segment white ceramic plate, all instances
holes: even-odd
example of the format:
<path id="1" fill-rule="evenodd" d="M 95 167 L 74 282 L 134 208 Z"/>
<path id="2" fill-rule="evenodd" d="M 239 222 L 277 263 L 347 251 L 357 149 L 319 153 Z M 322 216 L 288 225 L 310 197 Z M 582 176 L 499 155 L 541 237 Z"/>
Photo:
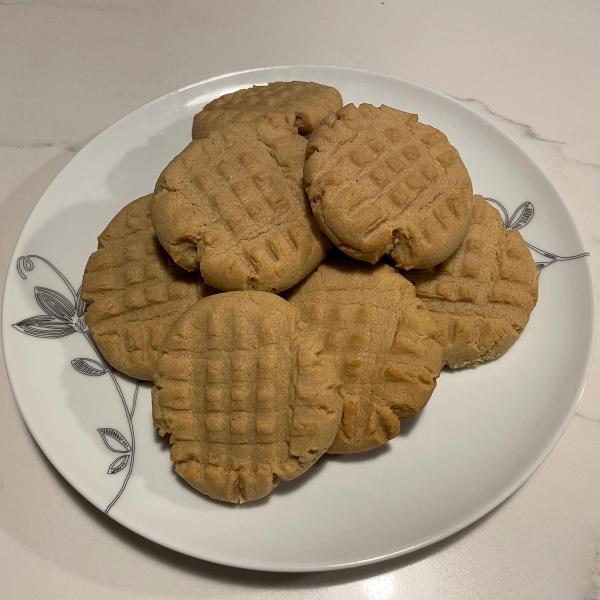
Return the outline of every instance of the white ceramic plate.
<path id="1" fill-rule="evenodd" d="M 444 538 L 480 518 L 516 490 L 544 459 L 564 429 L 582 391 L 590 356 L 595 320 L 588 258 L 562 260 L 585 252 L 578 233 L 555 188 L 529 158 L 499 130 L 463 106 L 435 92 L 382 75 L 345 68 L 296 66 L 269 68 L 222 76 L 170 93 L 138 109 L 108 128 L 79 152 L 46 191 L 30 217 L 19 240 L 6 284 L 3 314 L 4 349 L 11 382 L 24 419 L 40 447 L 63 476 L 93 504 L 130 529 L 173 549 L 218 563 L 263 570 L 310 571 L 354 566 L 402 554 Z M 192 117 L 206 102 L 222 94 L 254 84 L 293 79 L 312 80 L 337 86 L 346 101 L 383 103 L 418 113 L 424 121 L 441 128 L 460 152 L 472 176 L 475 191 L 501 202 L 508 226 L 519 227 L 542 267 L 538 304 L 523 335 L 505 357 L 476 369 L 441 374 L 436 392 L 418 421 L 382 450 L 354 457 L 329 457 L 319 462 L 307 475 L 278 488 L 268 499 L 236 508 L 206 499 L 179 481 L 172 470 L 167 445 L 156 437 L 152 427 L 149 389 L 109 373 L 93 350 L 79 316 L 83 308 L 75 299 L 87 257 L 95 248 L 97 234 L 125 203 L 152 190 L 160 170 L 189 142 Z"/>

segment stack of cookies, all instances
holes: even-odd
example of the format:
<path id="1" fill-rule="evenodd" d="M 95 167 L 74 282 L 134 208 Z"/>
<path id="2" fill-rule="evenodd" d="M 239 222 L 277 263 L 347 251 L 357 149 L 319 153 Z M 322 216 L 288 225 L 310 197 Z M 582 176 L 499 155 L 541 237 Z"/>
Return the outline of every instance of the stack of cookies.
<path id="1" fill-rule="evenodd" d="M 522 331 L 537 300 L 537 270 L 518 231 L 505 229 L 499 213 L 480 196 L 474 195 L 469 175 L 459 155 L 442 132 L 419 121 L 416 115 L 384 106 L 343 104 L 340 93 L 332 87 L 310 82 L 278 82 L 230 93 L 210 103 L 194 118 L 191 143 L 161 172 L 153 193 L 133 201 L 118 213 L 98 238 L 99 248 L 88 260 L 81 293 L 87 304 L 86 320 L 99 350 L 114 368 L 134 378 L 153 381 L 152 404 L 154 423 L 161 435 L 169 435 L 175 471 L 194 488 L 215 499 L 239 503 L 266 497 L 281 480 L 291 480 L 306 471 L 325 453 L 356 453 L 379 447 L 398 435 L 402 419 L 415 417 L 428 402 L 442 368 L 474 366 L 504 354 Z"/>

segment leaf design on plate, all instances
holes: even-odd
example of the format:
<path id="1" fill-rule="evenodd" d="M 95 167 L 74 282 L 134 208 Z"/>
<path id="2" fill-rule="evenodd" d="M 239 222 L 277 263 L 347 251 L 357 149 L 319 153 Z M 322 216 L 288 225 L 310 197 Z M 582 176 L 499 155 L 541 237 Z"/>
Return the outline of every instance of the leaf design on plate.
<path id="1" fill-rule="evenodd" d="M 79 357 L 71 360 L 71 364 L 75 370 L 84 375 L 91 376 L 100 376 L 105 374 L 108 370 L 100 362 L 90 358 Z"/>
<path id="2" fill-rule="evenodd" d="M 523 203 L 515 210 L 507 224 L 507 228 L 517 230 L 526 226 L 532 219 L 535 213 L 534 206 L 531 202 L 528 201 Z"/>
<path id="3" fill-rule="evenodd" d="M 113 428 L 99 428 L 97 429 L 106 447 L 113 452 L 120 453 L 131 452 L 131 446 L 125 437 L 117 430 Z"/>
<path id="4" fill-rule="evenodd" d="M 50 315 L 36 315 L 13 324 L 14 328 L 28 335 L 41 338 L 60 338 L 69 335 L 75 331 L 69 323 Z"/>
<path id="5" fill-rule="evenodd" d="M 36 286 L 34 289 L 35 300 L 45 313 L 56 318 L 69 323 L 75 315 L 75 308 L 71 302 L 64 296 L 58 292 L 44 287 Z"/>
<path id="6" fill-rule="evenodd" d="M 114 460 L 110 465 L 107 471 L 107 474 L 115 474 L 123 470 L 127 465 L 129 461 L 130 456 L 128 455 L 121 456 Z"/>
<path id="7" fill-rule="evenodd" d="M 497 200 L 486 196 L 485 200 L 494 205 L 498 209 L 501 214 L 503 222 L 505 227 L 508 227 L 509 216 L 507 211 L 503 204 Z"/>
<path id="8" fill-rule="evenodd" d="M 536 262 L 535 264 L 538 271 L 538 272 L 547 267 L 555 263 L 557 261 L 553 260 L 548 260 L 550 261 L 546 261 Z"/>
<path id="9" fill-rule="evenodd" d="M 17 260 L 16 267 L 19 274 L 22 279 L 27 279 L 25 272 L 29 272 L 33 271 L 34 267 L 34 263 L 30 256 L 20 256 Z"/>
<path id="10" fill-rule="evenodd" d="M 86 303 L 82 300 L 81 295 L 81 287 L 80 287 L 77 292 L 76 300 L 75 309 L 76 314 L 80 317 L 82 317 L 85 311 L 86 307 Z"/>

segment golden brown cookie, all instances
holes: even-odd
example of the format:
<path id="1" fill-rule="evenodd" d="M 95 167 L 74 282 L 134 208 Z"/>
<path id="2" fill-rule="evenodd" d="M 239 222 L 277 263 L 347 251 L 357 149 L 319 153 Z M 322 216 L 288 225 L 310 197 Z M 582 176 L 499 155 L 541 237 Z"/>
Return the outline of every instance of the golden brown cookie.
<path id="1" fill-rule="evenodd" d="M 303 473 L 328 449 L 338 430 L 343 404 L 338 391 L 339 381 L 332 356 L 322 352 L 322 344 L 299 319 L 298 310 L 282 298 L 266 292 L 229 292 L 208 297 L 192 307 L 176 322 L 164 342 L 153 389 L 153 418 L 160 435 L 170 434 L 171 456 L 176 472 L 195 489 L 216 499 L 238 503 L 259 499 L 269 494 L 281 479 L 290 480 Z"/>
<path id="2" fill-rule="evenodd" d="M 365 103 L 357 107 L 350 104 L 327 117 L 310 137 L 304 173 L 305 186 L 316 218 L 324 232 L 345 253 L 355 258 L 373 263 L 388 253 L 399 268 L 425 268 L 439 263 L 453 253 L 464 238 L 472 211 L 472 189 L 469 176 L 457 152 L 442 133 L 434 128 L 418 123 L 417 116 L 384 106 L 377 108 Z"/>
<path id="3" fill-rule="evenodd" d="M 234 126 L 247 126 L 255 128 L 260 127 L 265 125 L 285 130 L 291 133 L 298 133 L 295 123 L 295 118 L 293 113 L 283 113 L 236 110 L 205 110 L 195 115 L 192 136 L 193 140 L 207 137 L 219 130 L 225 127 Z"/>
<path id="4" fill-rule="evenodd" d="M 89 258 L 83 278 L 81 296 L 88 305 L 85 319 L 95 341 L 107 362 L 120 371 L 136 379 L 152 380 L 154 367 L 158 354 L 158 348 L 167 331 L 180 314 L 202 297 L 210 293 L 195 274 L 191 275 L 177 268 L 159 244 L 153 232 L 149 214 L 150 196 L 145 196 L 128 204 L 117 214 L 98 238 L 98 249 Z"/>
<path id="5" fill-rule="evenodd" d="M 329 259 L 288 295 L 290 302 L 299 308 L 302 320 L 308 323 L 310 329 L 325 339 L 325 350 L 334 355 L 342 383 L 341 391 L 344 403 L 341 427 L 329 453 L 359 452 L 379 446 L 398 434 L 401 418 L 413 417 L 423 408 L 433 391 L 441 368 L 441 347 L 434 340 L 436 325 L 423 303 L 416 298 L 414 286 L 393 267 L 383 264 L 372 267 L 342 257 Z"/>
<path id="6" fill-rule="evenodd" d="M 293 127 L 301 134 L 311 133 L 324 117 L 340 108 L 342 104 L 341 95 L 335 88 L 318 83 L 299 81 L 291 82 L 274 82 L 264 86 L 255 86 L 224 95 L 209 103 L 194 118 L 192 134 L 193 139 L 204 137 L 225 125 L 247 123 L 262 119 L 265 115 L 278 121 L 279 124 Z"/>
<path id="7" fill-rule="evenodd" d="M 526 324 L 537 300 L 538 276 L 534 261 L 519 232 L 505 229 L 498 211 L 480 196 L 475 196 L 473 216 L 465 240 L 455 254 L 438 266 L 428 270 L 407 272 L 406 276 L 415 284 L 418 296 L 425 304 L 438 324 L 439 332 L 436 338 L 444 349 L 444 362 L 451 368 L 471 366 L 500 357 L 514 343 Z"/>
<path id="8" fill-rule="evenodd" d="M 200 270 L 206 283 L 220 290 L 242 290 L 253 289 L 277 292 L 289 288 L 310 273 L 324 258 L 328 243 L 314 220 L 301 183 L 306 141 L 298 134 L 273 127 L 232 126 L 217 131 L 207 138 L 194 141 L 165 168 L 157 183 L 151 207 L 152 222 L 158 239 L 176 263 L 187 270 Z"/>
<path id="9" fill-rule="evenodd" d="M 427 147 L 431 155 L 442 165 L 451 185 L 456 187 L 460 193 L 467 197 L 471 205 L 473 204 L 472 198 L 473 194 L 472 183 L 468 172 L 456 149 L 450 144 L 446 135 L 439 130 L 432 126 L 419 122 L 417 116 L 406 112 L 409 126 L 414 136 Z"/>

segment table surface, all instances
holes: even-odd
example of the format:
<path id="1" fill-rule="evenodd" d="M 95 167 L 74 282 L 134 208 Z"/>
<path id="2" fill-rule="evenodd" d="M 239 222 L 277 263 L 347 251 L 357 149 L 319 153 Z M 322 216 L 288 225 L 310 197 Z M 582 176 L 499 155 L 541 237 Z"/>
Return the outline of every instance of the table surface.
<path id="1" fill-rule="evenodd" d="M 600 4 L 595 1 L 408 2 L 358 0 L 219 2 L 140 0 L 1 0 L 0 11 L 0 277 L 2 283 L 18 233 L 44 189 L 75 153 L 104 127 L 146 101 L 178 87 L 220 73 L 273 64 L 338 64 L 380 71 L 445 92 L 501 128 L 533 157 L 565 197 L 593 260 L 596 287 L 600 273 L 596 260 L 600 250 L 600 77 Z M 449 539 L 409 556 L 358 569 L 317 574 L 269 574 L 234 570 L 185 557 L 140 538 L 104 516 L 69 487 L 35 445 L 19 415 L 2 362 L 0 380 L 0 538 L 0 577 L 5 598 L 218 598 L 392 598 L 600 600 L 600 402 L 600 370 L 594 366 L 576 414 L 553 453 L 521 489 L 484 519 Z"/>

